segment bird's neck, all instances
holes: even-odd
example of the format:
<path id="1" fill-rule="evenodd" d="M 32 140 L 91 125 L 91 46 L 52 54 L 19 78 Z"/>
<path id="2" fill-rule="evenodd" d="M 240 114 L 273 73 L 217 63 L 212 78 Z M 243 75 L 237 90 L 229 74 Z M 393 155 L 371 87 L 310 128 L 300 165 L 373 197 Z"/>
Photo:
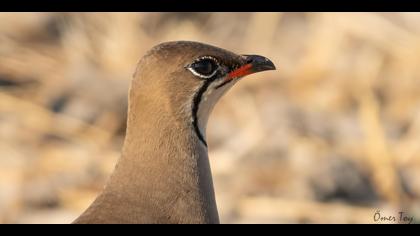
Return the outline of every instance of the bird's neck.
<path id="1" fill-rule="evenodd" d="M 91 207 L 96 209 L 94 215 L 113 214 L 102 217 L 118 222 L 147 223 L 219 223 L 208 156 L 206 147 L 199 141 L 191 127 L 190 120 L 179 117 L 177 113 L 170 110 L 168 104 L 153 105 L 146 97 L 136 97 L 136 102 L 130 104 L 126 138 L 123 149 L 123 153 L 110 179 L 103 192 Z M 99 210 L 101 208 L 109 210 Z"/>

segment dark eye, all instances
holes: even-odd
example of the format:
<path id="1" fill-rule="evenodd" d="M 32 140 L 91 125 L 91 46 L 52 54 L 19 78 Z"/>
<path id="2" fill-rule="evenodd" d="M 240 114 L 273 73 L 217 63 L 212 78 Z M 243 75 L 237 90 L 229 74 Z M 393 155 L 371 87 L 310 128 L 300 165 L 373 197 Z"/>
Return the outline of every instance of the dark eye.
<path id="1" fill-rule="evenodd" d="M 207 58 L 204 58 L 190 65 L 190 70 L 191 70 L 196 73 L 197 73 L 198 76 L 205 77 L 209 77 L 213 75 L 216 70 L 217 70 L 218 66 L 215 60 Z"/>

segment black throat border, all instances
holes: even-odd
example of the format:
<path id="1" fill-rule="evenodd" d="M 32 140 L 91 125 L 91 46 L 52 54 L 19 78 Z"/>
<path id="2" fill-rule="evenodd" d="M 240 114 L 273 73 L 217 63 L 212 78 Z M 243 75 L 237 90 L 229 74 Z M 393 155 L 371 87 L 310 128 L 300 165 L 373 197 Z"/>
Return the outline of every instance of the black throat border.
<path id="1" fill-rule="evenodd" d="M 208 147 L 203 135 L 200 130 L 198 124 L 198 115 L 197 115 L 202 98 L 203 94 L 206 92 L 210 85 L 212 83 L 222 76 L 222 73 L 218 72 L 213 77 L 206 79 L 202 86 L 199 89 L 195 94 L 193 98 L 192 107 L 192 124 L 195 132 L 200 141 L 207 147 Z M 233 81 L 234 80 L 229 80 L 224 82 L 217 86 L 216 87 L 215 89 L 218 89 L 224 86 Z"/>
<path id="2" fill-rule="evenodd" d="M 195 93 L 192 104 L 192 119 L 193 117 L 192 124 L 195 132 L 200 141 L 207 147 L 207 143 L 204 138 L 204 137 L 199 128 L 198 123 L 198 115 L 197 115 L 199 108 L 203 95 L 207 90 L 212 82 L 213 82 L 221 75 L 217 72 L 214 76 L 206 80 L 196 93 Z"/>
<path id="3" fill-rule="evenodd" d="M 200 130 L 198 124 L 198 115 L 197 115 L 202 98 L 203 95 L 207 90 L 212 81 L 210 80 L 208 80 L 204 82 L 204 83 L 195 94 L 193 99 L 192 108 L 192 119 L 193 117 L 192 123 L 194 130 L 197 136 L 202 143 L 207 147 L 207 143 L 204 138 L 203 135 Z"/>

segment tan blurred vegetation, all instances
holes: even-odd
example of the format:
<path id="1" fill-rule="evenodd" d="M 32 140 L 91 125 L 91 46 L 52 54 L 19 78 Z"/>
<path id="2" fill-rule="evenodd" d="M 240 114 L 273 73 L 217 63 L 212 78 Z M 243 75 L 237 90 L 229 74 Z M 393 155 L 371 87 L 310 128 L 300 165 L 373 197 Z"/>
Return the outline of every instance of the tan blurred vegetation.
<path id="1" fill-rule="evenodd" d="M 273 60 L 279 70 L 249 77 L 236 85 L 217 105 L 209 122 L 208 138 L 217 198 L 222 223 L 374 223 L 373 216 L 377 209 L 384 215 L 396 215 L 400 210 L 420 220 L 420 14 L 406 13 L 132 13 L 0 13 L 0 223 L 69 223 L 87 207 L 101 189 L 119 156 L 124 135 L 128 87 L 136 62 L 147 49 L 160 42 L 178 40 L 194 40 L 216 45 L 243 54 L 261 54 Z"/>

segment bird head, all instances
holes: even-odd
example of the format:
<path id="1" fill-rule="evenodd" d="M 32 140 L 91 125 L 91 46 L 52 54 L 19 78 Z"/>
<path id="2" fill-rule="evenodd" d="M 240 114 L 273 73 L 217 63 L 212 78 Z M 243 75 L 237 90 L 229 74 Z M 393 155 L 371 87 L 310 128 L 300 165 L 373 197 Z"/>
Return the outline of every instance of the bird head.
<path id="1" fill-rule="evenodd" d="M 161 101 L 159 105 L 166 107 L 165 111 L 170 111 L 168 115 L 173 115 L 189 122 L 197 137 L 206 147 L 205 134 L 205 130 L 208 118 L 214 106 L 221 96 L 239 80 L 245 76 L 255 73 L 268 70 L 275 70 L 275 66 L 270 60 L 265 57 L 256 55 L 239 55 L 229 51 L 213 46 L 197 42 L 183 41 L 161 43 L 154 47 L 139 61 L 137 69 L 135 73 L 131 93 L 140 93 L 150 99 L 157 101 Z"/>

